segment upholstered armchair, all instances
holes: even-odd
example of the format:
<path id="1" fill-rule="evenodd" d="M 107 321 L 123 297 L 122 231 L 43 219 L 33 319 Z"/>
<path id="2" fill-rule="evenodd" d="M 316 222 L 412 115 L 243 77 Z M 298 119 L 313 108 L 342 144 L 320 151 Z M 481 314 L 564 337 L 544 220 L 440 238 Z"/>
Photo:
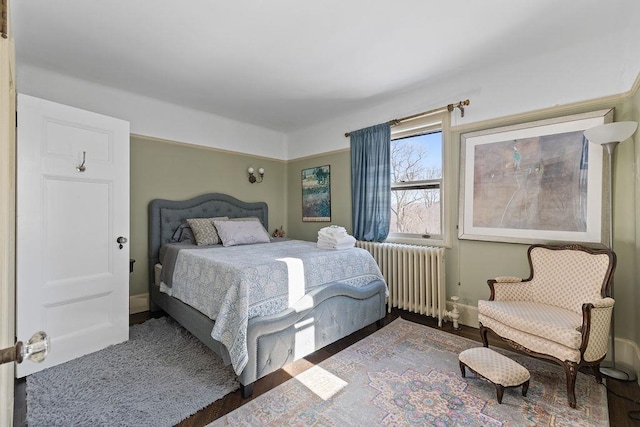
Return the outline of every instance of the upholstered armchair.
<path id="1" fill-rule="evenodd" d="M 610 250 L 596 250 L 577 245 L 554 246 L 542 245 L 531 245 L 528 250 L 528 258 L 530 266 L 530 277 L 526 279 L 514 277 L 498 277 L 487 281 L 491 292 L 489 301 L 479 300 L 478 305 L 481 336 L 484 346 L 488 347 L 487 332 L 491 331 L 515 348 L 535 357 L 550 359 L 562 365 L 566 373 L 568 401 L 572 408 L 576 408 L 575 385 L 578 368 L 582 365 L 591 366 L 598 382 L 602 381 L 599 369 L 607 351 L 610 324 L 614 303 L 608 294 L 616 264 L 616 254 Z"/>

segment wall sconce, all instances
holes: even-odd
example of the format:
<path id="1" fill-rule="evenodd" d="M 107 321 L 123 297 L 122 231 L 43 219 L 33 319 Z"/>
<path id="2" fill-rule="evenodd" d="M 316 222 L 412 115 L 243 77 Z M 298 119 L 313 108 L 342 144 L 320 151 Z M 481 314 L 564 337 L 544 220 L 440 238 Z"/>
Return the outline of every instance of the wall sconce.
<path id="1" fill-rule="evenodd" d="M 265 171 L 263 168 L 259 168 L 258 171 L 259 176 L 260 174 L 260 179 L 258 180 L 255 175 L 254 173 L 254 169 L 253 167 L 249 167 L 247 171 L 248 173 L 248 179 L 250 183 L 261 183 L 263 180 L 264 175 Z"/>

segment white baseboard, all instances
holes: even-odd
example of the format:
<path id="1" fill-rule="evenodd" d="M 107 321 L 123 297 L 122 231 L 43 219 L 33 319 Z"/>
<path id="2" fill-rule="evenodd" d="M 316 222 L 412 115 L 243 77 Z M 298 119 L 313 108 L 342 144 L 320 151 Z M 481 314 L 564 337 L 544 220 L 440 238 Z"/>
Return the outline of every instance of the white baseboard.
<path id="1" fill-rule="evenodd" d="M 149 309 L 149 296 L 148 292 L 143 294 L 131 295 L 130 298 L 130 314 L 134 314 L 150 310 Z"/>
<path id="2" fill-rule="evenodd" d="M 638 374 L 640 374 L 640 348 L 637 343 L 627 339 L 621 338 L 616 338 L 616 361 L 624 364 L 631 368 Z M 470 327 L 479 328 L 478 313 L 478 308 L 475 306 L 464 305 L 459 303 L 458 306 L 460 313 L 459 323 Z M 448 301 L 447 304 L 447 310 L 452 310 L 453 308 L 452 303 Z M 450 319 L 446 317 L 446 321 L 450 321 Z M 640 378 L 638 378 L 638 384 L 640 384 Z"/>

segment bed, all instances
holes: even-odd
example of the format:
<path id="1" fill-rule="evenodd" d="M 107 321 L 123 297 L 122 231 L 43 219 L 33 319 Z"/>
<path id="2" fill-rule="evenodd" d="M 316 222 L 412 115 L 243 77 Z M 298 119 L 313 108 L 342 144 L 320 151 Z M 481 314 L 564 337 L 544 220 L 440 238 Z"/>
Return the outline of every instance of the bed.
<path id="1" fill-rule="evenodd" d="M 177 234 L 188 219 L 218 217 L 259 221 L 268 231 L 268 209 L 265 202 L 246 203 L 226 194 L 210 193 L 182 201 L 157 199 L 149 203 L 149 290 L 151 311 L 162 309 L 234 368 L 238 377 L 243 398 L 251 397 L 256 380 L 337 340 L 374 323 L 380 327 L 385 316 L 387 288 L 375 262 L 365 250 L 357 248 L 319 253 L 315 243 L 276 238 L 271 242 L 222 247 L 218 245 L 197 247 L 189 242 L 175 242 Z M 196 291 L 190 290 L 191 276 L 210 277 L 199 272 L 205 269 L 218 276 L 226 276 L 219 272 L 226 264 L 204 267 L 206 258 L 216 262 L 223 258 L 241 260 L 241 279 L 233 280 L 224 294 L 224 302 L 214 303 L 209 307 L 205 301 L 219 301 L 221 284 L 200 284 Z M 286 276 L 283 285 L 278 284 L 277 297 L 268 299 L 268 303 L 252 300 L 252 295 L 273 285 L 261 283 L 265 276 Z M 257 262 L 266 252 L 276 256 L 271 271 L 263 273 L 263 265 L 243 265 Z M 320 264 L 336 266 L 331 268 L 309 268 L 307 257 L 324 259 Z M 340 268 L 349 275 L 340 279 Z M 328 256 L 337 257 L 336 261 L 326 262 Z M 363 271 L 352 273 L 361 263 Z M 281 286 L 289 287 L 283 296 Z M 317 278 L 310 275 L 317 270 Z M 244 274 L 245 268 L 253 273 Z"/>

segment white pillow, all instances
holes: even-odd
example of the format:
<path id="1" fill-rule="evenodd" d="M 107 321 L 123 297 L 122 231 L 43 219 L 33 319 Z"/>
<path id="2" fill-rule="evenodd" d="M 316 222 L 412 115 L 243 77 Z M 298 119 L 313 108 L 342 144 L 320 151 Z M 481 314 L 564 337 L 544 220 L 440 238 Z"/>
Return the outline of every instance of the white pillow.
<path id="1" fill-rule="evenodd" d="M 261 220 L 257 217 L 241 217 L 237 218 L 224 218 L 230 221 L 257 221 L 261 223 Z"/>
<path id="2" fill-rule="evenodd" d="M 270 236 L 259 221 L 234 221 L 214 220 L 213 222 L 224 247 L 230 246 L 257 243 L 266 243 L 270 242 Z"/>

